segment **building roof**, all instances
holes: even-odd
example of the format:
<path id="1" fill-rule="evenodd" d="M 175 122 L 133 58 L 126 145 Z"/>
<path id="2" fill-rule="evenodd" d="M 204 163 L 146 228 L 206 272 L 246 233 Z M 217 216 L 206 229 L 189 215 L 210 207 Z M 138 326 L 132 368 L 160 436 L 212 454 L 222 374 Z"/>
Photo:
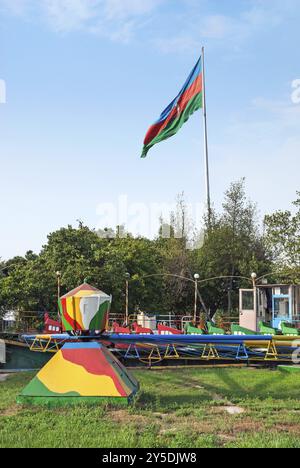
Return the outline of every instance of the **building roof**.
<path id="1" fill-rule="evenodd" d="M 89 293 L 92 295 L 93 293 L 97 295 L 101 295 L 109 297 L 107 294 L 100 290 L 92 286 L 87 283 L 83 283 L 83 284 L 72 290 L 61 297 L 61 299 L 65 299 L 65 298 L 77 296 L 86 295 L 85 293 Z"/>

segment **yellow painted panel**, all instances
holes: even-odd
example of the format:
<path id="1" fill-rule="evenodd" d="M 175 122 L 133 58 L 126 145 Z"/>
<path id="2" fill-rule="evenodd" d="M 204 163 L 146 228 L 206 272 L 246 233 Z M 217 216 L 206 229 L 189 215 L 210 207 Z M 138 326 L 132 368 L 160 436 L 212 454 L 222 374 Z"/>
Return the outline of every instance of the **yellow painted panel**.
<path id="1" fill-rule="evenodd" d="M 84 291 L 80 291 L 71 297 L 81 298 L 82 297 L 86 297 L 96 295 L 98 294 L 94 291 L 86 291 L 82 290 Z"/>
<path id="2" fill-rule="evenodd" d="M 73 297 L 68 297 L 66 300 L 66 304 L 67 312 L 71 319 L 76 320 L 76 321 L 82 329 L 83 327 L 83 326 L 79 304 L 81 299 L 79 298 L 77 299 L 76 297 L 72 296 Z"/>
<path id="3" fill-rule="evenodd" d="M 117 397 L 121 396 L 116 387 L 111 377 L 107 376 L 99 376 L 88 373 L 82 366 L 79 366 L 68 361 L 63 358 L 61 351 L 59 351 L 56 355 L 38 374 L 39 380 L 51 391 L 55 393 L 65 394 L 71 392 L 76 392 L 83 396 L 106 396 Z"/>
<path id="4" fill-rule="evenodd" d="M 76 315 L 75 315 L 77 323 L 79 324 L 82 329 L 85 329 L 84 324 L 83 326 L 82 313 L 80 307 L 81 298 L 79 297 L 73 297 L 73 303 L 75 307 L 75 309 Z"/>
<path id="5" fill-rule="evenodd" d="M 300 340 L 300 335 L 299 337 L 295 336 L 276 336 L 273 338 L 275 342 L 277 342 L 281 344 L 283 344 L 279 342 L 292 342 L 296 340 L 297 342 L 297 339 Z"/>
<path id="6" fill-rule="evenodd" d="M 246 347 L 255 347 L 259 348 L 268 347 L 270 341 L 245 341 L 245 343 L 244 343 Z"/>

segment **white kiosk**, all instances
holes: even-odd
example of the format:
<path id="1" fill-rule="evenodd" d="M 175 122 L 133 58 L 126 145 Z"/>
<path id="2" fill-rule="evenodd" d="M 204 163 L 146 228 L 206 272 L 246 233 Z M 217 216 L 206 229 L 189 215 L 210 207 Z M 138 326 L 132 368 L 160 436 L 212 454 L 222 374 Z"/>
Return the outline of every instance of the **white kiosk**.
<path id="1" fill-rule="evenodd" d="M 270 323 L 272 327 L 280 329 L 281 322 L 289 323 L 300 326 L 300 285 L 272 284 L 263 284 L 261 285 L 256 285 L 254 289 L 241 289 L 239 302 L 240 326 L 254 331 L 258 331 L 258 324 L 260 321 Z"/>

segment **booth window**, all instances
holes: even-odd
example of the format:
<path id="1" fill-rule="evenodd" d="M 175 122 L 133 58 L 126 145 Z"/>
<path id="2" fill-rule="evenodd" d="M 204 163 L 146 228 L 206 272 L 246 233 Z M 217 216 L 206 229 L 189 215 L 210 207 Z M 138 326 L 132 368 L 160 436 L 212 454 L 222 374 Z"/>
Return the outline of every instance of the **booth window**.
<path id="1" fill-rule="evenodd" d="M 289 298 L 276 298 L 274 302 L 274 316 L 275 318 L 280 317 L 284 317 L 288 318 L 289 316 Z"/>
<path id="2" fill-rule="evenodd" d="M 253 290 L 249 291 L 243 291 L 242 298 L 242 310 L 254 310 L 254 294 Z"/>

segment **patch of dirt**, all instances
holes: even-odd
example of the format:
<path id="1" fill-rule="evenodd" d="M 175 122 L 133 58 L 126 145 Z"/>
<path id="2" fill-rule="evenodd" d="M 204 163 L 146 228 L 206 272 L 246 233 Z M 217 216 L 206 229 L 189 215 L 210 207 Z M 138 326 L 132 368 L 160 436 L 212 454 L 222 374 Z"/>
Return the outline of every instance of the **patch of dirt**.
<path id="1" fill-rule="evenodd" d="M 155 423 L 160 427 L 159 434 L 164 435 L 170 433 L 177 433 L 180 431 L 194 431 L 200 434 L 214 433 L 213 425 L 207 421 L 202 421 L 196 418 L 190 417 L 177 416 L 171 413 L 163 413 L 155 412 L 149 415 L 134 415 L 125 410 L 108 411 L 107 416 L 111 421 L 124 424 L 135 424 L 139 427 L 144 427 L 149 425 L 149 419 L 155 417 Z"/>
<path id="2" fill-rule="evenodd" d="M 220 401 L 224 401 L 224 398 L 221 396 L 217 394 L 214 394 L 212 397 L 213 400 L 217 402 Z"/>
<path id="3" fill-rule="evenodd" d="M 245 409 L 242 408 L 237 406 L 226 406 L 222 408 L 225 411 L 229 414 L 232 415 L 239 415 L 245 413 Z"/>
<path id="4" fill-rule="evenodd" d="M 164 419 L 171 416 L 169 415 L 171 414 L 166 413 L 162 413 L 156 412 L 152 414 L 154 415 L 152 416 L 154 416 L 159 419 Z"/>
<path id="5" fill-rule="evenodd" d="M 156 423 L 160 436 L 171 436 L 183 432 L 191 433 L 202 435 L 216 435 L 220 441 L 220 445 L 224 445 L 227 443 L 234 442 L 240 434 L 247 433 L 253 433 L 268 430 L 267 426 L 261 421 L 254 420 L 249 416 L 246 415 L 237 419 L 231 416 L 233 414 L 238 416 L 244 413 L 245 409 L 232 405 L 233 413 L 228 412 L 229 407 L 216 406 L 210 409 L 206 416 L 202 419 L 192 416 L 178 416 L 174 413 L 162 413 L 158 412 L 142 415 L 135 415 L 125 410 L 108 411 L 107 416 L 111 421 L 124 424 L 134 424 L 142 430 L 149 425 L 149 421 Z M 273 430 L 280 432 L 291 433 L 297 435 L 299 434 L 299 425 L 295 424 L 282 424 L 274 425 Z M 221 422 L 214 414 L 225 414 Z M 243 412 L 236 412 L 238 408 Z"/>
<path id="6" fill-rule="evenodd" d="M 0 374 L 0 383 L 5 381 L 8 377 L 10 375 L 6 374 Z"/>
<path id="7" fill-rule="evenodd" d="M 14 416 L 18 414 L 21 408 L 20 407 L 20 406 L 15 405 L 8 408 L 7 408 L 1 412 L 1 416 L 5 416 L 7 417 Z"/>
<path id="8" fill-rule="evenodd" d="M 233 424 L 232 429 L 233 432 L 236 433 L 251 432 L 262 431 L 265 429 L 265 425 L 262 423 L 253 420 L 249 418 L 245 418 L 242 420 L 238 421 Z"/>
<path id="9" fill-rule="evenodd" d="M 172 426 L 174 427 L 163 428 L 158 432 L 162 435 L 173 433 L 177 433 L 178 432 L 180 428 L 178 427 Z"/>
<path id="10" fill-rule="evenodd" d="M 231 415 L 239 415 L 245 413 L 245 409 L 237 406 L 230 402 L 228 402 L 228 405 L 216 408 L 216 412 L 226 412 Z M 219 402 L 224 401 L 224 398 L 217 394 L 214 394 L 212 397 L 215 402 Z"/>
<path id="11" fill-rule="evenodd" d="M 196 419 L 190 418 L 184 418 L 178 417 L 173 421 L 169 421 L 167 426 L 161 427 L 159 433 L 162 435 L 183 432 L 192 432 L 200 434 L 214 434 L 215 432 L 213 425 L 208 422 L 204 421 L 200 421 Z"/>
<path id="12" fill-rule="evenodd" d="M 248 416 L 244 416 L 243 418 L 239 419 L 232 418 L 229 414 L 225 415 L 223 407 L 214 408 L 214 412 L 210 414 L 211 418 L 205 421 L 200 421 L 197 426 L 202 427 L 206 429 L 206 433 L 212 433 L 217 435 L 222 438 L 222 436 L 234 438 L 241 433 L 246 432 L 254 432 L 260 430 L 265 430 L 265 425 L 261 422 L 255 421 Z M 221 421 L 217 419 L 212 415 L 215 413 L 220 414 L 220 409 L 224 415 L 224 419 Z"/>
<path id="13" fill-rule="evenodd" d="M 276 431 L 299 435 L 299 425 L 292 424 L 288 424 L 288 423 L 286 424 L 274 425 L 274 428 Z"/>
<path id="14" fill-rule="evenodd" d="M 236 437 L 232 435 L 224 434 L 218 434 L 218 436 L 221 441 L 221 443 L 223 443 L 234 442 L 236 439 Z"/>
<path id="15" fill-rule="evenodd" d="M 107 413 L 107 415 L 111 421 L 124 424 L 129 423 L 134 423 L 138 424 L 143 425 L 148 423 L 148 419 L 146 416 L 142 415 L 138 415 L 130 414 L 128 411 L 124 410 L 119 410 L 115 411 L 111 411 Z"/>
<path id="16" fill-rule="evenodd" d="M 299 424 L 291 423 L 292 424 L 286 423 L 287 424 L 282 423 L 277 425 L 275 423 L 271 430 L 263 421 L 256 421 L 246 416 L 239 420 L 230 419 L 228 423 L 228 429 L 222 429 L 220 434 L 218 433 L 217 426 L 214 427 L 215 432 L 222 441 L 223 438 L 225 442 L 230 439 L 234 440 L 239 434 L 246 433 L 251 433 L 269 431 L 269 430 L 291 434 L 299 435 Z"/>

